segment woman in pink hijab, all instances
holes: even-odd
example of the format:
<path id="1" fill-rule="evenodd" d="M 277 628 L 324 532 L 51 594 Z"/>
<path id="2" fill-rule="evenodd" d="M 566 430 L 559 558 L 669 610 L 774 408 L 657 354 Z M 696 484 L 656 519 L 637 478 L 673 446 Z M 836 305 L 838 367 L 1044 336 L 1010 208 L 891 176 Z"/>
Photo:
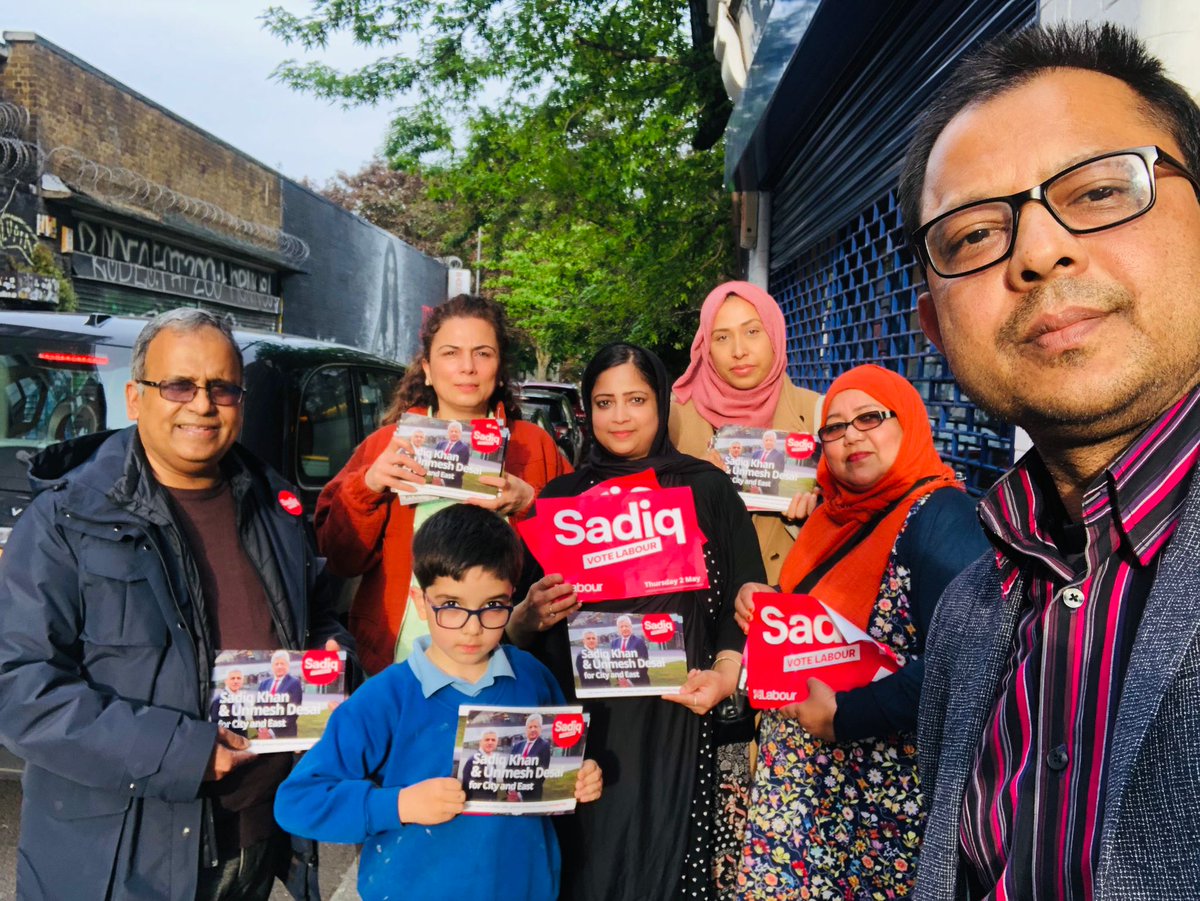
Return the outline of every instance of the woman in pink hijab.
<path id="1" fill-rule="evenodd" d="M 701 309 L 699 329 L 692 344 L 690 366 L 674 384 L 668 427 L 670 440 L 680 452 L 709 460 L 709 445 L 716 429 L 728 424 L 778 430 L 783 436 L 791 432 L 813 433 L 818 425 L 820 395 L 792 384 L 786 375 L 785 320 L 775 300 L 763 290 L 747 282 L 734 281 L 721 284 L 708 295 Z M 718 733 L 717 761 L 718 777 L 716 848 L 713 871 L 717 898 L 731 898 L 741 863 L 741 851 L 749 793 L 752 725 L 743 722 L 741 729 L 732 725 Z M 780 569 L 795 540 L 779 513 L 756 513 L 752 515 L 769 584 L 778 584 Z M 798 503 L 794 499 L 790 513 L 797 513 Z"/>
<path id="2" fill-rule="evenodd" d="M 721 284 L 708 295 L 701 309 L 699 327 L 691 348 L 691 362 L 685 373 L 674 383 L 668 433 L 677 450 L 707 460 L 709 445 L 716 429 L 729 424 L 776 430 L 785 435 L 791 432 L 814 433 L 818 423 L 820 394 L 792 385 L 786 374 L 786 330 L 783 316 L 776 301 L 762 289 L 747 282 L 733 281 Z M 753 517 L 769 584 L 778 584 L 780 570 L 794 540 L 779 513 L 755 513 Z"/>

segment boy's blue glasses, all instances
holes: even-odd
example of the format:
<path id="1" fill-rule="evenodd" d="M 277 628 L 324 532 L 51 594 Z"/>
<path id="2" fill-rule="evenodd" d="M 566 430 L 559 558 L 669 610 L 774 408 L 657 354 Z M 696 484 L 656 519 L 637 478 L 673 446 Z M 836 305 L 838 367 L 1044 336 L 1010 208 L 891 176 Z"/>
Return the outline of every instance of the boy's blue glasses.
<path id="1" fill-rule="evenodd" d="M 514 605 L 487 606 L 473 610 L 453 604 L 437 606 L 430 603 L 437 625 L 442 628 L 459 629 L 464 628 L 472 615 L 478 617 L 481 626 L 486 629 L 503 629 L 511 617 Z"/>

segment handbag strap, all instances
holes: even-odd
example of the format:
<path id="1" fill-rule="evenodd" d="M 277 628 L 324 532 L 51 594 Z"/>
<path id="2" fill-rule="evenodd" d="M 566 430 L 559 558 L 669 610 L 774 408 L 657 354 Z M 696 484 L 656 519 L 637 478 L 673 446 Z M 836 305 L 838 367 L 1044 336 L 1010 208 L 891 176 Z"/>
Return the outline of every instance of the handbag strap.
<path id="1" fill-rule="evenodd" d="M 807 593 L 836 565 L 856 547 L 915 491 L 920 487 L 936 479 L 936 476 L 928 476 L 917 481 L 903 494 L 874 516 L 848 539 L 812 570 L 792 589 L 792 593 L 801 594 Z"/>

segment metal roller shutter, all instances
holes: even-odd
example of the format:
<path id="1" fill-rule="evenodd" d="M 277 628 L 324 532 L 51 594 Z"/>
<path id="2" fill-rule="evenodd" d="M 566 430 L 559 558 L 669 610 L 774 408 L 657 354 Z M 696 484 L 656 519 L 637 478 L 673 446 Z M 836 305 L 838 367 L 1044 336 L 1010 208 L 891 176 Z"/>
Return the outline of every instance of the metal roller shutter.
<path id="1" fill-rule="evenodd" d="M 841 81 L 828 91 L 826 108 L 815 111 L 772 191 L 770 288 L 784 312 L 789 334 L 789 375 L 798 383 L 823 392 L 835 376 L 860 363 L 873 362 L 902 373 L 918 387 L 929 410 L 940 454 L 959 471 L 974 494 L 983 491 L 1011 464 L 1013 429 L 973 405 L 954 380 L 946 364 L 920 331 L 915 308 L 921 273 L 904 243 L 894 187 L 914 120 L 963 51 L 992 36 L 1036 21 L 1036 4 L 1030 0 L 1002 2 L 893 4 L 894 15 L 877 22 Z"/>

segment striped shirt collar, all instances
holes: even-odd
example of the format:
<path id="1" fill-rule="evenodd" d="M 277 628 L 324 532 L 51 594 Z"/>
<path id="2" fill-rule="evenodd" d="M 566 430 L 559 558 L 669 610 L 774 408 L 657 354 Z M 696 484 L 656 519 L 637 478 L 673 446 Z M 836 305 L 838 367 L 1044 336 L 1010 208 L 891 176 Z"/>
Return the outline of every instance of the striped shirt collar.
<path id="1" fill-rule="evenodd" d="M 1086 489 L 1083 501 L 1083 520 L 1090 533 L 1109 517 L 1119 538 L 1141 567 L 1149 564 L 1167 542 L 1178 523 L 1200 447 L 1200 388 L 1196 388 L 1176 402 L 1126 448 Z M 1008 597 L 1022 563 L 1038 562 L 1066 580 L 1072 577 L 1071 569 L 1053 537 L 1054 523 L 1067 515 L 1046 468 L 1035 448 L 1027 453 L 1010 472 L 997 482 L 980 503 L 980 519 L 995 548 L 1004 596 Z"/>

